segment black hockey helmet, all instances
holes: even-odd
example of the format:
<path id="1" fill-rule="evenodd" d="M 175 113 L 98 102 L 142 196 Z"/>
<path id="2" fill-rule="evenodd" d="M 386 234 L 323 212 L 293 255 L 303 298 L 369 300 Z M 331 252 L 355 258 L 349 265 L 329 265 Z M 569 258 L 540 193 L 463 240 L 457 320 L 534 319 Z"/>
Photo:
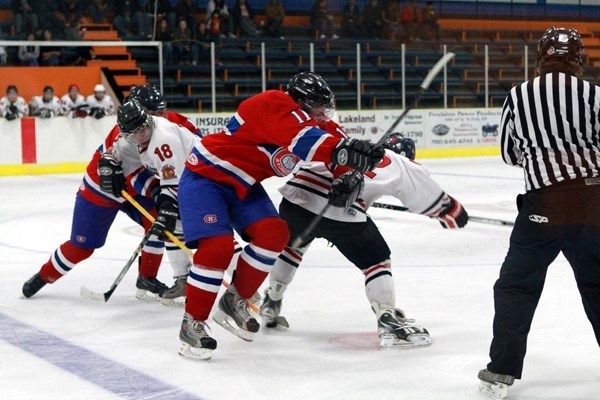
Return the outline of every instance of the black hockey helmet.
<path id="1" fill-rule="evenodd" d="M 166 111 L 167 105 L 165 98 L 157 87 L 153 85 L 148 83 L 148 84 L 134 86 L 130 93 L 129 98 L 133 98 L 137 100 L 143 107 L 151 113 L 157 113 L 161 114 Z"/>
<path id="2" fill-rule="evenodd" d="M 151 116 L 144 107 L 142 107 L 138 101 L 130 98 L 117 110 L 117 124 L 122 134 L 126 140 L 139 144 L 146 141 L 134 140 L 133 136 L 141 132 L 145 127 L 153 127 L 153 121 Z"/>
<path id="3" fill-rule="evenodd" d="M 383 144 L 383 148 L 389 149 L 400 155 L 404 156 L 410 159 L 410 160 L 414 160 L 416 155 L 416 149 L 414 140 L 410 138 L 404 137 L 400 132 L 393 132 L 389 137 Z"/>
<path id="4" fill-rule="evenodd" d="M 325 81 L 320 75 L 312 72 L 301 72 L 291 78 L 287 85 L 287 92 L 296 102 L 300 102 L 302 109 L 309 113 L 313 113 L 317 119 L 320 115 L 325 114 L 327 118 L 331 119 L 335 111 L 334 94 Z"/>
<path id="5" fill-rule="evenodd" d="M 576 29 L 572 28 L 568 29 L 564 28 L 549 27 L 539 40 L 536 61 L 536 67 L 540 70 L 543 63 L 549 60 L 563 60 L 572 62 L 580 66 L 583 64 L 583 56 L 584 46 L 581 38 Z"/>

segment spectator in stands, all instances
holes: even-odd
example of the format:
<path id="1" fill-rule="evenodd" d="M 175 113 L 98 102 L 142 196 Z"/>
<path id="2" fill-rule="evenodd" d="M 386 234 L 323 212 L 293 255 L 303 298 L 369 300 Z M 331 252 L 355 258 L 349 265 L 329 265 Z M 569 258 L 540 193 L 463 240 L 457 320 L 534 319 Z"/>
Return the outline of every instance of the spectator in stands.
<path id="1" fill-rule="evenodd" d="M 269 0 L 265 7 L 265 20 L 263 30 L 263 34 L 271 36 L 271 37 L 285 39 L 281 34 L 281 26 L 285 17 L 285 10 L 283 6 L 280 1 L 276 0 Z"/>
<path id="2" fill-rule="evenodd" d="M 215 29 L 213 28 L 218 24 L 221 35 L 225 36 L 226 35 L 235 39 L 233 24 L 233 20 L 225 2 L 225 0 L 209 0 L 206 11 L 206 22 L 212 33 Z M 212 21 L 217 16 L 218 21 Z M 219 15 L 215 14 L 216 11 Z"/>
<path id="3" fill-rule="evenodd" d="M 397 2 L 395 0 L 389 1 L 383 12 L 383 24 L 384 34 L 387 39 L 392 40 L 401 40 L 402 36 L 401 17 L 399 8 Z"/>
<path id="4" fill-rule="evenodd" d="M 194 39 L 197 31 L 199 22 L 197 16 L 199 11 L 195 4 L 192 0 L 180 0 L 175 7 L 176 21 L 180 20 L 182 18 L 186 19 L 188 26 L 192 32 Z M 170 24 L 170 26 L 174 26 L 174 24 Z"/>
<path id="5" fill-rule="evenodd" d="M 196 42 L 194 48 L 194 59 L 197 64 L 204 62 L 210 63 L 210 52 L 211 42 L 215 42 L 215 65 L 222 66 L 219 55 L 220 45 L 220 38 L 218 34 L 215 36 L 211 34 L 205 22 L 200 22 L 198 26 L 198 30 L 196 33 Z"/>
<path id="6" fill-rule="evenodd" d="M 114 104 L 113 100 L 110 96 L 106 94 L 106 90 L 103 84 L 97 84 L 94 88 L 94 93 L 90 95 L 86 98 L 86 102 L 89 108 L 89 116 L 98 119 L 100 119 L 107 115 L 111 115 L 114 114 Z"/>
<path id="7" fill-rule="evenodd" d="M 158 28 L 156 33 L 155 40 L 162 42 L 163 48 L 163 63 L 170 65 L 173 63 L 173 49 L 172 45 L 173 37 L 173 33 L 169 24 L 167 20 L 163 19 L 159 24 Z"/>
<path id="8" fill-rule="evenodd" d="M 34 10 L 35 0 L 11 0 L 11 8 L 13 15 L 13 23 L 16 36 L 22 37 L 24 32 L 34 32 L 39 28 L 38 17 Z"/>
<path id="9" fill-rule="evenodd" d="M 55 96 L 54 89 L 50 86 L 45 86 L 43 90 L 43 96 L 32 96 L 30 103 L 30 115 L 46 119 L 60 115 L 60 102 L 59 97 Z"/>
<path id="10" fill-rule="evenodd" d="M 61 52 L 60 47 L 52 46 L 43 46 L 41 49 L 40 61 L 40 65 L 47 66 L 56 66 L 60 65 L 61 59 Z M 53 41 L 52 33 L 50 30 L 44 30 L 43 35 L 44 41 Z"/>
<path id="11" fill-rule="evenodd" d="M 113 20 L 113 24 L 121 37 L 125 37 L 133 35 L 135 31 L 139 35 L 146 38 L 149 37 L 147 29 L 148 25 L 145 14 L 144 16 L 141 6 L 139 4 L 138 0 L 114 0 L 115 16 Z"/>
<path id="12" fill-rule="evenodd" d="M 427 1 L 426 6 L 423 17 L 424 38 L 428 40 L 436 39 L 436 41 L 440 41 L 440 26 L 438 22 L 438 15 L 434 8 L 432 1 Z"/>
<path id="13" fill-rule="evenodd" d="M 406 4 L 403 9 L 401 21 L 403 30 L 405 35 L 405 42 L 417 39 L 419 39 L 421 35 L 422 26 L 423 22 L 423 13 L 421 7 L 419 7 L 416 0 L 411 0 L 410 4 Z"/>
<path id="14" fill-rule="evenodd" d="M 111 6 L 110 8 L 109 0 L 92 0 L 90 4 L 87 9 L 87 15 L 91 18 L 93 23 L 106 23 L 108 19 L 108 16 L 111 11 Z"/>
<path id="15" fill-rule="evenodd" d="M 38 59 L 40 55 L 40 50 L 39 46 L 35 45 L 31 45 L 29 46 L 20 46 L 18 51 L 18 55 L 17 55 L 21 65 L 35 66 L 39 66 Z M 35 40 L 35 36 L 33 32 L 28 34 L 27 39 L 29 41 Z"/>
<path id="16" fill-rule="evenodd" d="M 337 39 L 338 37 L 334 31 L 335 27 L 334 25 L 333 16 L 329 10 L 327 4 L 327 0 L 315 0 L 311 10 L 310 18 L 311 26 L 314 32 L 318 32 L 320 39 L 330 38 Z"/>
<path id="17" fill-rule="evenodd" d="M 6 65 L 7 63 L 7 55 L 6 50 L 4 46 L 0 46 L 0 65 Z"/>
<path id="18" fill-rule="evenodd" d="M 39 23 L 39 30 L 51 30 L 54 39 L 59 39 L 63 38 L 65 27 L 65 22 L 58 15 L 60 14 L 59 9 L 59 3 L 55 0 L 35 0 L 35 11 L 37 15 Z"/>
<path id="19" fill-rule="evenodd" d="M 75 118 L 83 118 L 87 117 L 88 113 L 87 112 L 88 106 L 83 95 L 80 94 L 79 87 L 75 84 L 71 84 L 68 89 L 68 93 L 62 96 L 61 101 L 61 114 L 66 117 Z"/>
<path id="20" fill-rule="evenodd" d="M 360 27 L 360 11 L 356 3 L 356 0 L 348 0 L 347 4 L 344 7 L 342 12 L 341 31 L 342 37 L 350 39 L 359 39 L 361 36 Z"/>
<path id="21" fill-rule="evenodd" d="M 364 24 L 363 24 L 365 33 L 368 39 L 381 39 L 383 35 L 383 11 L 382 7 L 378 4 L 378 0 L 370 0 L 369 4 L 363 9 L 363 18 Z"/>
<path id="22" fill-rule="evenodd" d="M 178 21 L 178 26 L 173 35 L 174 40 L 173 45 L 173 49 L 174 61 L 180 64 L 187 64 L 196 63 L 193 60 L 192 41 L 192 37 L 191 32 L 187 25 L 187 21 L 183 18 Z"/>
<path id="23" fill-rule="evenodd" d="M 255 13 L 254 10 L 246 0 L 236 0 L 234 5 L 231 10 L 231 14 L 233 19 L 234 31 L 238 31 L 240 36 L 248 36 L 252 37 L 257 36 L 261 33 L 254 22 Z"/>
<path id="24" fill-rule="evenodd" d="M 84 1 L 78 0 L 59 0 L 59 7 L 60 11 L 64 16 L 69 26 L 76 27 L 79 23 L 83 15 L 84 9 Z"/>
<path id="25" fill-rule="evenodd" d="M 14 120 L 22 117 L 28 115 L 28 108 L 27 104 L 23 98 L 18 95 L 18 91 L 16 85 L 7 86 L 6 96 L 0 99 L 0 115 L 8 120 Z"/>
<path id="26" fill-rule="evenodd" d="M 152 26 L 147 28 L 147 32 L 154 32 L 154 24 L 155 21 L 154 14 L 156 11 L 156 20 L 157 24 L 164 19 L 167 19 L 169 26 L 175 26 L 177 20 L 176 18 L 176 14 L 173 9 L 169 0 L 147 0 L 144 7 L 144 11 L 146 15 L 146 20 Z M 157 35 L 154 33 L 153 35 L 154 39 Z"/>

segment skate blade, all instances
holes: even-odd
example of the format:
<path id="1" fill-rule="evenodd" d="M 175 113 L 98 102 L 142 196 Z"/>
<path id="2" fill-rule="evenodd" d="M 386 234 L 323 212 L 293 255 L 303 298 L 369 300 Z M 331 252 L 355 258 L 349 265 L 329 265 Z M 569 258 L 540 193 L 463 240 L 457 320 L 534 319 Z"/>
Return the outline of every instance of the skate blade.
<path id="1" fill-rule="evenodd" d="M 389 334 L 380 335 L 380 347 L 383 349 L 401 348 L 404 349 L 412 348 L 425 347 L 431 345 L 432 341 L 428 335 L 412 335 L 409 337 L 409 341 L 407 341 L 400 339 L 394 335 Z"/>
<path id="2" fill-rule="evenodd" d="M 501 383 L 493 383 L 482 381 L 480 381 L 479 390 L 488 397 L 495 400 L 504 400 L 508 398 L 508 385 Z"/>
<path id="3" fill-rule="evenodd" d="M 159 295 L 148 291 L 144 289 L 139 289 L 139 287 L 136 291 L 135 297 L 140 300 L 145 301 L 159 301 L 160 299 Z"/>
<path id="4" fill-rule="evenodd" d="M 284 316 L 279 316 L 274 318 L 265 316 L 263 318 L 263 324 L 268 328 L 289 328 L 289 324 L 287 320 Z"/>
<path id="5" fill-rule="evenodd" d="M 242 340 L 250 342 L 253 341 L 254 333 L 239 328 L 232 318 L 220 310 L 219 310 L 214 314 L 213 319 L 214 321 L 225 329 L 242 339 Z"/>
<path id="6" fill-rule="evenodd" d="M 159 298 L 160 303 L 166 306 L 177 306 L 181 307 L 185 306 L 185 297 L 178 297 L 180 298 L 169 299 L 163 298 Z"/>
<path id="7" fill-rule="evenodd" d="M 210 360 L 212 356 L 212 350 L 204 348 L 198 348 L 192 347 L 188 344 L 182 342 L 178 352 L 181 356 L 187 358 L 197 360 Z"/>

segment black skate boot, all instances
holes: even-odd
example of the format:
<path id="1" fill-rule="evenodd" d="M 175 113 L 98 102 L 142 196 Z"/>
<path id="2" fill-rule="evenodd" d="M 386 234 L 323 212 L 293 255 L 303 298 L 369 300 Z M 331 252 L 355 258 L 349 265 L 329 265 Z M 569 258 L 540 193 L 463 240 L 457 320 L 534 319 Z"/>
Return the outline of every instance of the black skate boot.
<path id="1" fill-rule="evenodd" d="M 280 315 L 282 303 L 282 299 L 276 301 L 271 299 L 269 295 L 269 289 L 265 289 L 265 296 L 260 308 L 260 314 L 263 318 L 263 322 L 267 328 L 275 328 L 279 326 L 289 328 L 289 324 L 285 317 Z"/>
<path id="2" fill-rule="evenodd" d="M 159 296 L 161 304 L 169 306 L 178 305 L 182 306 L 185 305 L 186 290 L 187 280 L 187 275 L 176 278 L 174 285 L 166 290 Z M 181 299 L 184 301 L 176 301 L 176 299 Z"/>
<path id="3" fill-rule="evenodd" d="M 392 308 L 386 308 L 380 309 L 374 306 L 378 319 L 378 332 L 380 339 L 380 346 L 383 348 L 402 347 L 406 348 L 427 346 L 431 344 L 431 340 L 428 331 L 424 328 L 418 325 L 414 324 L 414 320 L 406 318 L 404 314 L 401 310 Z"/>
<path id="4" fill-rule="evenodd" d="M 496 400 L 505 400 L 508 396 L 508 387 L 514 383 L 514 376 L 499 374 L 484 369 L 479 371 L 478 376 L 480 380 L 479 390 L 487 396 Z"/>
<path id="5" fill-rule="evenodd" d="M 248 308 L 247 299 L 241 298 L 232 284 L 222 296 L 219 301 L 218 308 L 220 309 L 214 314 L 213 318 L 217 323 L 232 333 L 244 340 L 248 341 L 252 341 L 255 332 L 258 332 L 260 325 L 250 314 Z"/>
<path id="6" fill-rule="evenodd" d="M 136 287 L 137 289 L 135 297 L 141 300 L 148 300 L 155 301 L 159 300 L 159 296 L 169 288 L 166 285 L 155 278 L 146 277 L 139 275 L 136 282 Z"/>
<path id="7" fill-rule="evenodd" d="M 39 272 L 34 275 L 27 281 L 24 284 L 22 290 L 24 297 L 29 298 L 36 294 L 40 289 L 46 285 L 46 282 L 41 279 Z"/>
<path id="8" fill-rule="evenodd" d="M 182 356 L 199 360 L 207 360 L 211 358 L 212 354 L 212 350 L 216 349 L 217 345 L 216 340 L 209 336 L 206 331 L 208 327 L 205 321 L 199 320 L 194 320 L 190 314 L 186 313 L 185 312 L 179 336 L 181 341 L 181 346 L 178 352 Z"/>

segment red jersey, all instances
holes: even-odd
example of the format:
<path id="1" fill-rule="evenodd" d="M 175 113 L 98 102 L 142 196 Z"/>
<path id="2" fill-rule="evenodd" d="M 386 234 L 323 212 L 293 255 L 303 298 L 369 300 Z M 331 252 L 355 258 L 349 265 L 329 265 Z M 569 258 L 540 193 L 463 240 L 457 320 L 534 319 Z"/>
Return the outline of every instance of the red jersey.
<path id="1" fill-rule="evenodd" d="M 95 152 L 91 160 L 87 166 L 83 181 L 79 189 L 79 193 L 87 200 L 96 205 L 109 207 L 117 205 L 126 201 L 123 197 L 116 197 L 109 193 L 101 191 L 99 184 L 98 162 L 104 152 L 112 148 L 119 139 L 123 140 L 119 128 L 115 125 L 103 142 Z M 160 183 L 159 178 L 144 167 L 140 159 L 140 155 L 136 145 L 130 144 L 128 145 L 120 146 L 119 157 L 119 161 L 121 161 L 126 179 L 128 193 L 148 196 L 153 188 Z M 185 128 L 194 134 L 198 134 L 201 130 L 193 124 L 188 118 L 178 113 L 169 111 L 164 118 Z"/>
<path id="2" fill-rule="evenodd" d="M 291 97 L 281 91 L 270 90 L 251 97 L 241 103 L 236 113 L 228 123 L 224 131 L 203 137 L 198 145 L 194 147 L 186 162 L 186 168 L 210 179 L 233 187 L 240 198 L 244 197 L 252 185 L 272 176 L 284 176 L 290 174 L 298 160 L 331 162 L 332 153 L 341 138 L 335 137 L 319 127 L 316 121 L 298 106 Z"/>

